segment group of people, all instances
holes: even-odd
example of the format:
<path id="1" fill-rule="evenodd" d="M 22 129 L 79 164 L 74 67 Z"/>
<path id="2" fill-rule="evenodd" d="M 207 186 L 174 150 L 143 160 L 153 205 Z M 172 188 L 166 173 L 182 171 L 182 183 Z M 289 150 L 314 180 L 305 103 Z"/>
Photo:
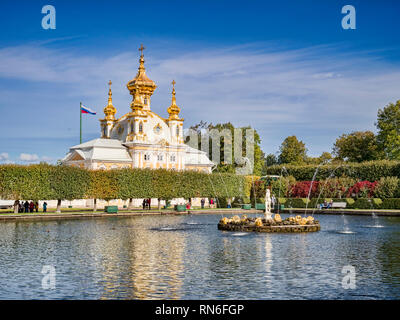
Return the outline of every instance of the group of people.
<path id="1" fill-rule="evenodd" d="M 22 201 L 16 200 L 14 204 L 14 207 L 17 207 L 19 213 L 24 213 L 22 212 L 29 213 L 38 212 L 39 210 L 39 205 L 38 201 L 24 201 L 26 202 Z M 47 204 L 45 201 L 43 204 L 43 212 L 47 212 Z"/>
<path id="2" fill-rule="evenodd" d="M 212 208 L 216 208 L 216 200 L 217 199 L 211 198 L 209 200 L 209 207 Z M 201 204 L 201 209 L 204 209 L 206 200 L 205 198 L 202 198 L 200 202 Z"/>
<path id="3" fill-rule="evenodd" d="M 149 211 L 151 208 L 151 198 L 147 198 L 149 199 L 143 199 L 142 206 L 143 206 L 143 210 L 145 210 L 147 208 Z"/>
<path id="4" fill-rule="evenodd" d="M 325 199 L 324 203 L 323 203 L 319 205 L 321 211 L 321 209 L 328 209 L 332 208 L 333 200 L 332 200 L 328 203 Z"/>

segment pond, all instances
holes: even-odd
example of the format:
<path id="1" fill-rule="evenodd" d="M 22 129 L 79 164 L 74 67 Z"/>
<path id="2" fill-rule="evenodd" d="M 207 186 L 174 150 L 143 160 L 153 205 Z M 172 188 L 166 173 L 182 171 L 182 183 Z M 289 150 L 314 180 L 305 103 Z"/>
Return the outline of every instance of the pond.
<path id="1" fill-rule="evenodd" d="M 400 299 L 400 217 L 386 217 L 314 215 L 320 221 L 322 230 L 316 233 L 298 234 L 236 233 L 217 230 L 217 224 L 222 215 L 203 215 L 181 216 L 146 216 L 81 220 L 26 222 L 9 222 L 0 224 L 0 299 Z M 345 266 L 355 267 L 355 289 L 345 289 L 342 284 Z M 52 275 L 54 287 L 48 285 L 48 267 L 55 271 Z"/>

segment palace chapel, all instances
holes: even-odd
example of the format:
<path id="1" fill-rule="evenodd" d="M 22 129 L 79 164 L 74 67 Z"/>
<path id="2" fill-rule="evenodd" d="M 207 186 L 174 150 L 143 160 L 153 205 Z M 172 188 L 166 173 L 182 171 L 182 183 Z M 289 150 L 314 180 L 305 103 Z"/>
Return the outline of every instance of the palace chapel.
<path id="1" fill-rule="evenodd" d="M 116 118 L 117 109 L 113 106 L 111 86 L 111 80 L 109 84 L 108 103 L 104 109 L 104 118 L 100 119 L 101 137 L 72 147 L 62 160 L 64 164 L 92 169 L 137 168 L 162 168 L 174 170 L 193 170 L 210 173 L 213 165 L 207 156 L 205 152 L 192 148 L 184 143 L 183 128 L 184 119 L 179 116 L 181 111 L 176 102 L 175 81 L 172 82 L 172 100 L 170 105 L 167 109 L 168 117 L 164 118 L 151 110 L 151 97 L 157 87 L 154 81 L 147 76 L 144 64 L 143 46 L 141 46 L 138 72 L 134 78 L 127 83 L 127 88 L 132 96 L 129 112 L 119 118 Z"/>

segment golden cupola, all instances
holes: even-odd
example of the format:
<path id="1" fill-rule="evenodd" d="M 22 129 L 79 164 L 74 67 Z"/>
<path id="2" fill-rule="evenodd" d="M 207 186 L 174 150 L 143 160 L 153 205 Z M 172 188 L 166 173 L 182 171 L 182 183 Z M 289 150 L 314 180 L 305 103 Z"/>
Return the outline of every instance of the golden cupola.
<path id="1" fill-rule="evenodd" d="M 149 106 L 150 97 L 153 93 L 157 86 L 156 86 L 155 82 L 147 77 L 144 65 L 145 60 L 144 59 L 143 50 L 145 49 L 142 44 L 138 51 L 141 51 L 141 55 L 139 61 L 139 66 L 137 75 L 131 80 L 127 83 L 127 87 L 133 97 L 133 101 L 135 99 L 135 95 L 138 90 L 139 94 L 143 96 L 145 106 Z"/>
<path id="2" fill-rule="evenodd" d="M 173 87 L 172 94 L 172 101 L 170 106 L 167 110 L 169 116 L 168 120 L 184 120 L 179 118 L 180 108 L 177 106 L 176 101 L 176 94 L 174 86 L 175 86 L 176 83 L 173 79 L 172 83 Z"/>
<path id="3" fill-rule="evenodd" d="M 131 104 L 131 108 L 133 113 L 136 113 L 143 110 L 143 102 L 141 98 L 140 90 L 138 84 L 135 89 L 135 91 L 132 103 Z"/>
<path id="4" fill-rule="evenodd" d="M 110 79 L 109 84 L 109 91 L 108 96 L 109 94 L 108 102 L 107 106 L 103 109 L 105 116 L 105 120 L 114 121 L 115 119 L 115 115 L 117 111 L 115 107 L 113 106 L 112 101 L 112 94 L 111 85 L 112 83 Z"/>

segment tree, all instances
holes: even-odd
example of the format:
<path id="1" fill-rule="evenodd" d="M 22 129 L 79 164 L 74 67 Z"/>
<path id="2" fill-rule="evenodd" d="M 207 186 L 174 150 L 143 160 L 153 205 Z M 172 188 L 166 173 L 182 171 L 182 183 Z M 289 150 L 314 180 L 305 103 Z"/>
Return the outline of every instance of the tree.
<path id="1" fill-rule="evenodd" d="M 201 136 L 202 130 L 206 129 L 209 135 L 214 130 L 222 133 L 224 129 L 230 132 L 231 140 L 227 139 L 222 135 L 217 143 L 220 151 L 219 156 L 219 161 L 215 172 L 236 173 L 235 169 L 243 165 L 243 164 L 234 162 L 235 146 L 235 137 L 234 133 L 235 129 L 242 129 L 242 136 L 241 153 L 243 157 L 246 157 L 246 139 L 247 129 L 252 129 L 251 126 L 235 128 L 233 124 L 229 122 L 228 123 L 212 125 L 212 123 L 208 124 L 207 122 L 201 121 L 199 123 L 190 127 L 190 129 L 196 131 L 199 137 L 198 142 L 198 149 L 201 149 Z M 259 135 L 255 129 L 254 131 L 254 162 L 252 163 L 253 167 L 253 174 L 260 175 L 265 162 L 264 155 L 260 146 L 261 140 Z M 225 145 L 232 150 L 230 157 L 232 161 L 227 161 L 225 157 Z M 209 152 L 208 157 L 213 161 L 217 161 L 213 158 L 212 149 L 212 139 L 209 139 Z M 186 139 L 186 143 L 190 140 L 188 135 Z M 208 136 L 203 134 L 203 137 Z"/>
<path id="2" fill-rule="evenodd" d="M 385 157 L 391 160 L 400 160 L 400 99 L 395 103 L 397 104 L 390 103 L 382 109 L 378 109 L 377 122 L 374 124 L 377 126 L 378 132 L 376 139 L 379 147 L 383 150 Z"/>
<path id="3" fill-rule="evenodd" d="M 335 156 L 339 159 L 344 160 L 351 162 L 361 162 L 366 161 L 375 160 L 379 159 L 381 154 L 377 143 L 375 134 L 370 131 L 355 131 L 349 134 L 344 134 L 339 137 L 336 141 L 333 148 L 333 152 Z"/>
<path id="4" fill-rule="evenodd" d="M 329 163 L 332 161 L 332 157 L 331 153 L 327 152 L 323 152 L 320 157 L 307 157 L 306 159 L 306 163 L 309 164 L 318 164 L 325 163 L 323 164 Z"/>
<path id="5" fill-rule="evenodd" d="M 268 154 L 265 159 L 265 164 L 266 166 L 270 166 L 278 164 L 278 159 L 276 155 L 272 154 Z"/>
<path id="6" fill-rule="evenodd" d="M 279 163 L 284 164 L 301 164 L 305 163 L 307 156 L 306 154 L 307 150 L 304 143 L 298 140 L 296 136 L 290 136 L 285 139 L 280 147 Z"/>

